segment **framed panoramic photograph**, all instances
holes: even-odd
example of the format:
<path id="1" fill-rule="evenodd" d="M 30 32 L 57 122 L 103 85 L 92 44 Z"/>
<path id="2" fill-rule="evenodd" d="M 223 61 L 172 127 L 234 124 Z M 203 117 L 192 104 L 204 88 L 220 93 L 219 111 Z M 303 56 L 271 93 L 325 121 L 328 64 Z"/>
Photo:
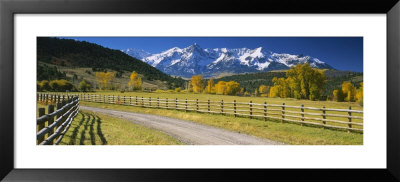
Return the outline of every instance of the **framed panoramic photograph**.
<path id="1" fill-rule="evenodd" d="M 1 156 L 1 179 L 5 181 L 136 181 L 186 181 L 191 178 L 203 181 L 219 181 L 229 177 L 247 180 L 269 178 L 275 181 L 330 181 L 349 180 L 400 181 L 398 92 L 399 78 L 399 15 L 400 6 L 397 1 L 380 2 L 332 1 L 324 3 L 313 1 L 295 2 L 283 1 L 213 2 L 209 1 L 184 3 L 177 1 L 117 1 L 101 0 L 97 2 L 87 1 L 39 1 L 19 2 L 1 1 L 1 106 L 0 112 Z"/>

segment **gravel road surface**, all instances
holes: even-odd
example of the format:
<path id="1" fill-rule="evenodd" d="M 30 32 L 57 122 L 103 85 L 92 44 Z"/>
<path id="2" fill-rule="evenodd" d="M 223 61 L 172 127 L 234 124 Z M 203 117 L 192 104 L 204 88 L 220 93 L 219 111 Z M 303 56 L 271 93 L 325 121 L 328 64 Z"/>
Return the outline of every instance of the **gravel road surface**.
<path id="1" fill-rule="evenodd" d="M 91 107 L 84 106 L 80 106 L 80 109 L 105 114 L 116 117 L 125 119 L 141 125 L 161 131 L 182 142 L 186 144 L 199 145 L 275 145 L 284 144 L 274 141 L 260 138 L 236 132 L 188 121 L 161 116 L 139 113 L 121 111 L 106 109 Z"/>

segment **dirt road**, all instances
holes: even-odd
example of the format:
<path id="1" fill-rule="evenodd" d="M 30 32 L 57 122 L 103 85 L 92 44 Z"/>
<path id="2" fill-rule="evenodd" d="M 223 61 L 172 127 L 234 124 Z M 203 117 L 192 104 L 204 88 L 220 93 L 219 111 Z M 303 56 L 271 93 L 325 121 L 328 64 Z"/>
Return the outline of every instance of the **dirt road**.
<path id="1" fill-rule="evenodd" d="M 227 130 L 205 125 L 183 120 L 166 117 L 162 116 L 138 113 L 121 111 L 98 108 L 84 106 L 80 106 L 80 109 L 105 114 L 116 117 L 122 118 L 147 127 L 159 130 L 165 133 L 186 144 L 205 145 L 277 145 L 281 143 L 244 134 Z"/>

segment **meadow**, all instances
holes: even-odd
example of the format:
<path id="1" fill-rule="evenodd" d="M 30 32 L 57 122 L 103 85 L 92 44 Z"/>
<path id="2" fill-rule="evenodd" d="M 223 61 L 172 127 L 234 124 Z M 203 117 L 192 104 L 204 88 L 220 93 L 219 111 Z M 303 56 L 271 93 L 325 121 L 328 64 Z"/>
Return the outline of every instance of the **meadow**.
<path id="1" fill-rule="evenodd" d="M 65 135 L 59 145 L 178 145 L 182 143 L 159 131 L 148 128 L 138 125 L 126 120 L 97 113 L 89 112 L 81 109 L 79 113 L 72 123 L 71 127 Z"/>
<path id="2" fill-rule="evenodd" d="M 81 101 L 81 105 L 117 110 L 143 113 L 159 115 L 186 120 L 248 134 L 281 142 L 288 144 L 303 145 L 363 145 L 363 134 L 358 132 L 347 132 L 342 130 L 330 129 L 312 126 L 305 126 L 295 123 L 282 122 L 275 120 L 269 120 L 265 121 L 261 118 L 235 117 L 228 115 L 213 114 L 181 111 L 166 109 L 147 108 L 130 106 L 113 104 L 98 103 Z M 186 99 L 193 100 L 197 99 L 202 100 L 206 100 L 231 102 L 235 100 L 238 102 L 246 102 L 276 104 L 280 104 L 284 103 L 289 106 L 298 106 L 302 104 L 306 107 L 315 107 L 320 108 L 324 106 L 327 108 L 348 109 L 349 106 L 356 110 L 364 109 L 358 103 L 350 102 L 319 101 L 299 100 L 288 98 L 277 98 L 253 97 L 202 94 L 165 92 L 122 92 L 99 91 L 83 94 L 112 95 L 116 96 L 154 98 Z M 81 122 L 82 117 L 91 117 L 88 113 L 83 116 L 80 112 L 73 122 L 73 125 L 62 142 L 64 144 L 79 144 L 81 139 L 76 134 L 74 139 L 73 132 Z M 109 121 L 105 128 L 111 128 L 108 130 L 114 130 L 125 129 L 126 122 L 131 123 L 128 125 L 136 125 L 127 121 L 124 122 L 120 119 L 111 117 L 96 113 L 90 113 L 93 115 L 101 116 L 101 118 L 107 118 L 103 121 Z M 86 132 L 84 144 L 92 144 L 90 132 Z M 113 136 L 126 136 L 135 130 L 128 130 Z M 147 142 L 127 141 L 123 141 L 124 144 L 133 143 L 145 143 Z M 101 140 L 95 138 L 95 144 L 101 144 Z M 85 127 L 80 127 L 78 133 L 83 131 Z M 166 142 L 162 144 L 174 144 L 174 142 Z M 352 121 L 362 123 L 362 120 L 356 120 Z M 80 94 L 71 92 L 68 94 Z M 334 118 L 339 121 L 342 118 Z M 122 142 L 116 142 L 113 144 L 119 144 Z M 118 121 L 115 125 L 111 123 Z M 352 127 L 363 127 L 354 125 Z M 134 139 L 139 136 L 132 136 Z"/>
<path id="3" fill-rule="evenodd" d="M 136 107 L 120 105 L 88 102 L 81 102 L 81 105 L 119 110 L 152 114 L 161 115 L 179 119 L 183 119 L 191 121 L 245 133 L 282 142 L 290 144 L 310 145 L 334 145 L 363 144 L 363 134 L 356 132 L 348 132 L 340 130 L 330 129 L 326 129 L 319 127 L 307 126 L 303 126 L 293 123 L 281 123 L 275 120 L 251 119 L 247 117 L 235 117 L 228 115 L 224 115 L 201 113 L 161 109 Z M 356 110 L 363 110 L 359 104 L 352 102 L 316 101 L 300 100 L 285 98 L 243 97 L 235 96 L 203 94 L 183 93 L 127 92 L 123 93 L 119 92 L 102 92 L 91 93 L 91 94 L 127 96 L 149 97 L 154 98 L 186 99 L 212 100 L 214 101 L 223 100 L 231 103 L 234 99 L 238 102 L 243 102 L 264 103 L 265 100 L 268 104 L 280 104 L 284 103 L 289 106 L 299 106 L 302 104 L 307 107 L 316 107 L 320 108 L 324 106 L 327 108 L 348 109 L 349 106 Z M 358 120 L 354 119 L 353 122 L 357 122 L 362 123 L 362 120 Z M 363 127 L 354 125 L 352 127 Z M 341 118 L 334 118 L 339 121 Z M 342 118 L 344 122 L 345 118 Z"/>
<path id="4" fill-rule="evenodd" d="M 348 132 L 329 129 L 325 129 L 318 127 L 314 127 L 302 126 L 298 124 L 276 122 L 272 121 L 266 122 L 260 119 L 252 119 L 245 117 L 235 117 L 224 115 L 201 113 L 172 110 L 148 108 L 99 103 L 87 102 L 81 102 L 81 105 L 100 108 L 142 113 L 152 114 L 170 117 L 199 123 L 222 128 L 238 132 L 252 135 L 277 141 L 288 144 L 305 145 L 363 145 L 363 134 L 355 132 Z"/>
<path id="5" fill-rule="evenodd" d="M 74 119 L 69 129 L 64 136 L 59 145 L 181 145 L 182 143 L 163 133 L 157 130 L 151 129 L 131 122 L 126 120 L 97 113 L 89 112 L 81 109 L 78 114 Z M 47 106 L 42 104 L 38 104 L 37 107 L 45 108 L 47 114 Z"/>
<path id="6" fill-rule="evenodd" d="M 174 99 L 183 100 L 187 99 L 190 100 L 208 101 L 207 100 L 220 102 L 219 101 L 223 100 L 225 102 L 233 102 L 234 100 L 237 102 L 247 103 L 251 102 L 253 103 L 264 104 L 265 101 L 267 104 L 271 104 L 282 105 L 284 102 L 286 106 L 299 106 L 304 105 L 304 107 L 309 107 L 322 108 L 322 107 L 338 109 L 349 109 L 350 106 L 352 110 L 358 110 L 362 111 L 364 108 L 357 103 L 353 102 L 320 101 L 300 100 L 292 98 L 278 98 L 256 97 L 234 96 L 225 95 L 205 94 L 183 93 L 170 92 L 166 91 L 162 92 L 123 92 L 125 93 L 117 92 L 103 92 L 99 91 L 94 93 L 88 93 L 90 94 L 111 96 L 130 97 L 147 98 L 151 97 L 154 101 L 157 97 L 163 99 L 169 98 L 172 103 Z M 349 121 L 347 118 L 341 117 L 328 116 L 324 119 L 331 120 L 335 120 L 345 122 Z M 337 115 L 346 115 L 349 113 L 343 112 L 331 111 L 327 111 L 326 114 Z M 338 123 L 332 122 L 326 122 L 327 124 L 340 127 L 347 127 L 347 124 Z M 304 111 L 313 114 L 322 114 L 322 111 L 308 110 L 307 109 Z M 288 107 L 285 111 L 300 112 L 300 109 L 296 108 L 292 108 Z M 352 119 L 352 123 L 358 123 L 363 124 L 363 119 Z M 361 113 L 352 113 L 352 116 L 361 117 L 364 115 Z M 217 107 L 212 107 L 211 110 L 217 112 L 221 110 Z M 306 116 L 310 118 L 315 118 L 322 119 L 322 116 L 312 116 Z M 292 115 L 296 117 L 300 117 L 301 115 L 299 112 L 294 114 L 290 113 Z M 354 125 L 351 127 L 361 129 L 364 127 L 358 125 Z M 305 119 L 305 121 L 310 122 L 316 122 L 315 120 L 309 119 Z M 272 113 L 278 114 L 282 113 L 279 111 L 272 111 Z M 224 104 L 227 106 L 231 106 L 234 104 Z M 241 112 L 244 114 L 248 114 L 248 112 Z M 247 109 L 248 111 L 248 106 L 242 108 Z M 279 107 L 274 109 L 280 109 Z"/>

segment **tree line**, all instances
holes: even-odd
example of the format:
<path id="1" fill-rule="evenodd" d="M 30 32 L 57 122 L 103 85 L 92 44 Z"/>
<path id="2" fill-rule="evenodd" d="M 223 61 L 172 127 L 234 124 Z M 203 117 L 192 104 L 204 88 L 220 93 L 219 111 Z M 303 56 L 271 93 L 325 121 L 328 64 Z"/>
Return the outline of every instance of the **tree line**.
<path id="1" fill-rule="evenodd" d="M 84 92 L 91 91 L 93 88 L 93 84 L 88 81 L 84 79 L 83 78 L 76 88 L 73 84 L 73 83 L 64 79 L 59 79 L 61 80 L 47 80 L 37 81 L 37 90 L 40 91 L 55 91 L 59 92 L 72 91 L 80 91 Z M 114 78 L 115 78 L 116 74 L 115 72 L 95 72 L 96 81 L 98 86 L 100 90 L 109 90 L 113 89 L 113 88 L 110 83 Z M 142 78 L 138 74 L 136 71 L 132 71 L 131 75 L 130 76 L 130 80 L 128 84 L 131 90 L 142 90 Z"/>
<path id="2" fill-rule="evenodd" d="M 251 95 L 274 98 L 278 97 L 281 98 L 289 98 L 313 100 L 331 100 L 340 102 L 345 101 L 353 102 L 356 101 L 363 105 L 363 83 L 361 82 L 361 87 L 357 90 L 355 86 L 350 82 L 346 81 L 342 83 L 341 89 L 335 89 L 330 97 L 324 95 L 327 78 L 324 70 L 313 68 L 307 63 L 305 64 L 299 64 L 286 71 L 284 77 L 273 77 L 271 80 L 273 84 L 272 86 L 262 84 L 258 88 L 254 90 L 254 94 L 251 94 L 247 91 L 236 81 L 219 81 L 215 83 L 213 78 L 207 79 L 209 80 L 204 79 L 202 75 L 194 75 L 189 82 L 187 89 L 188 92 L 214 94 L 247 96 Z"/>
<path id="3" fill-rule="evenodd" d="M 320 99 L 323 91 L 323 87 L 326 81 L 326 77 L 322 70 L 315 69 L 306 63 L 305 65 L 299 64 L 293 67 L 286 71 L 286 77 L 272 77 L 273 86 L 270 87 L 265 85 L 261 85 L 258 89 L 255 90 L 255 96 L 266 96 L 270 97 L 291 98 L 301 99 L 318 100 Z M 249 95 L 249 93 L 235 81 L 219 81 L 216 85 L 211 77 L 207 82 L 207 85 L 205 85 L 205 81 L 201 75 L 196 75 L 191 78 L 190 83 L 193 92 L 196 93 L 222 94 L 227 95 Z"/>

